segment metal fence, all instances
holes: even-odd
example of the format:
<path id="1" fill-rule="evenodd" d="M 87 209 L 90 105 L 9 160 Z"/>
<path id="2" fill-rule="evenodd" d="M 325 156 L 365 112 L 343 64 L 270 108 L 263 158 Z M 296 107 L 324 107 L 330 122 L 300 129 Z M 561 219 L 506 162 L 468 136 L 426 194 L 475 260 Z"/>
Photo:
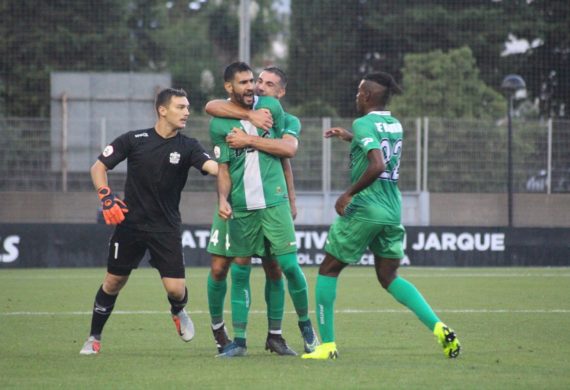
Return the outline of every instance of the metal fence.
<path id="1" fill-rule="evenodd" d="M 399 187 L 404 191 L 487 193 L 507 192 L 507 132 L 506 123 L 434 118 L 402 119 L 405 135 Z M 93 123 L 86 121 L 74 121 L 67 124 L 70 133 L 80 125 L 95 129 L 81 146 L 64 147 L 61 140 L 52 138 L 53 122 L 48 119 L 18 118 L 2 118 L 0 125 L 0 191 L 92 191 L 92 186 L 88 167 L 95 160 L 105 144 L 126 130 L 124 119 L 107 118 Z M 515 121 L 513 125 L 514 138 L 513 149 L 514 192 L 570 193 L 570 121 Z M 349 145 L 339 140 L 323 139 L 323 131 L 330 126 L 351 127 L 351 120 L 330 118 L 300 118 L 303 126 L 299 151 L 292 163 L 297 191 L 314 192 L 342 191 L 349 183 Z M 209 117 L 193 116 L 183 133 L 199 140 L 207 150 L 211 150 L 208 132 Z M 192 169 L 185 191 L 214 191 L 214 181 Z M 109 172 L 110 185 L 115 188 L 123 188 L 125 176 L 124 163 Z M 68 161 L 66 171 L 60 162 Z"/>

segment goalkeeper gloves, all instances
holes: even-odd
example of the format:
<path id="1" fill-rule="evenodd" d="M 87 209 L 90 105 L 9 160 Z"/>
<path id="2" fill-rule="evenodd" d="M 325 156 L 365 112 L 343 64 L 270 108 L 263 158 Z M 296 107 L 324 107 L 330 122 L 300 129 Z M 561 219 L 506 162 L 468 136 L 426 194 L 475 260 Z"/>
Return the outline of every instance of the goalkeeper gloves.
<path id="1" fill-rule="evenodd" d="M 126 205 L 123 201 L 113 194 L 108 186 L 105 186 L 98 189 L 98 195 L 102 203 L 102 211 L 106 224 L 112 225 L 116 225 L 121 223 L 125 218 L 125 214 L 129 211 Z"/>

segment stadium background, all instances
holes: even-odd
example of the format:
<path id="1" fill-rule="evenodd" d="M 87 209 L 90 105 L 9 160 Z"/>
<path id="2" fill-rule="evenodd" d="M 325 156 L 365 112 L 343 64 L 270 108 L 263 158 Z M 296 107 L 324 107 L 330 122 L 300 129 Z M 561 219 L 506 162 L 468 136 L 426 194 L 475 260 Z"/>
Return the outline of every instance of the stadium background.
<path id="1" fill-rule="evenodd" d="M 257 71 L 268 65 L 282 66 L 290 76 L 284 107 L 301 118 L 303 129 L 301 145 L 293 163 L 299 208 L 298 226 L 319 236 L 334 217 L 334 198 L 348 183 L 348 145 L 322 139 L 322 130 L 332 125 L 350 127 L 354 113 L 354 95 L 360 76 L 371 70 L 384 70 L 394 74 L 406 92 L 394 100 L 391 109 L 404 125 L 406 135 L 400 184 L 404 194 L 404 223 L 417 233 L 436 234 L 437 241 L 423 253 L 410 257 L 412 264 L 441 265 L 567 265 L 570 219 L 570 31 L 570 9 L 566 1 L 386 1 L 372 0 L 350 1 L 250 1 L 246 18 L 238 0 L 187 0 L 0 1 L 0 8 L 0 267 L 101 265 L 104 257 L 92 248 L 105 244 L 88 238 L 108 234 L 104 226 L 97 225 L 98 209 L 87 168 L 105 143 L 126 130 L 149 126 L 154 120 L 152 101 L 156 88 L 170 85 L 188 90 L 193 113 L 186 131 L 210 149 L 204 105 L 208 99 L 224 96 L 220 75 L 225 65 L 246 55 Z M 193 232 L 209 223 L 215 205 L 214 180 L 191 174 L 181 205 L 185 227 Z M 513 96 L 513 225 L 508 222 L 507 147 L 507 97 L 500 86 L 504 76 L 515 73 L 525 78 L 527 88 Z M 441 243 L 445 232 L 472 241 L 499 232 L 504 232 L 507 249 L 499 259 L 494 253 L 452 250 Z M 124 169 L 110 174 L 111 185 L 119 192 L 124 181 Z M 32 245 L 34 261 L 16 256 Z M 94 246 L 74 250 L 64 239 Z M 90 226 L 93 233 L 72 236 Z M 464 260 L 474 252 L 481 262 Z M 62 251 L 71 263 L 59 263 Z M 77 224 L 78 229 L 65 229 L 65 224 Z M 512 242 L 522 243 L 511 252 Z M 99 256 L 99 263 L 86 259 Z"/>

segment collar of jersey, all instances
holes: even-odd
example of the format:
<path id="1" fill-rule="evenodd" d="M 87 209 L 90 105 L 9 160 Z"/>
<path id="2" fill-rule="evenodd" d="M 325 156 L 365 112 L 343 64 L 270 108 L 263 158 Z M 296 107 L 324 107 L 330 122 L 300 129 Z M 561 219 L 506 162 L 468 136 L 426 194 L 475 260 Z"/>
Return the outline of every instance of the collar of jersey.
<path id="1" fill-rule="evenodd" d="M 371 111 L 373 112 L 369 112 L 368 115 L 372 114 L 384 116 L 391 116 L 391 112 L 389 111 Z"/>

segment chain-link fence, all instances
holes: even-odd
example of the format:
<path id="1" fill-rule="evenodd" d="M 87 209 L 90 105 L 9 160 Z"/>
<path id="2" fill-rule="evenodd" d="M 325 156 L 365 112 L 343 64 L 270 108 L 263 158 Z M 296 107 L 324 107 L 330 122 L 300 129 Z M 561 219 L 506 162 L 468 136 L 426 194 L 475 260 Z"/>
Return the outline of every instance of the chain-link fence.
<path id="1" fill-rule="evenodd" d="M 405 132 L 399 187 L 404 191 L 499 193 L 506 191 L 507 165 L 507 128 L 505 123 L 431 118 L 402 120 Z M 81 146 L 64 148 L 58 139 L 54 140 L 51 134 L 52 122 L 44 119 L 9 118 L 0 120 L 0 130 L 3 135 L 0 139 L 0 191 L 92 191 L 89 167 L 95 160 L 105 144 L 126 130 L 122 126 L 124 119 L 108 119 L 94 123 L 75 121 L 67 124 L 71 129 L 82 127 L 94 129 Z M 513 156 L 514 192 L 543 192 L 570 193 L 570 121 L 538 122 L 534 121 L 514 121 L 513 126 L 514 139 Z M 322 132 L 329 126 L 351 127 L 351 120 L 323 118 L 301 118 L 303 128 L 298 153 L 292 162 L 297 190 L 306 192 L 341 191 L 349 185 L 349 144 L 338 140 L 325 140 Z M 183 133 L 199 140 L 207 150 L 212 150 L 208 134 L 208 117 L 193 116 Z M 192 170 L 185 191 L 214 191 L 213 181 Z M 121 188 L 124 182 L 125 162 L 109 173 L 110 184 L 116 188 Z M 63 171 L 61 161 L 67 161 L 67 172 Z M 423 155 L 427 142 L 427 156 Z"/>

